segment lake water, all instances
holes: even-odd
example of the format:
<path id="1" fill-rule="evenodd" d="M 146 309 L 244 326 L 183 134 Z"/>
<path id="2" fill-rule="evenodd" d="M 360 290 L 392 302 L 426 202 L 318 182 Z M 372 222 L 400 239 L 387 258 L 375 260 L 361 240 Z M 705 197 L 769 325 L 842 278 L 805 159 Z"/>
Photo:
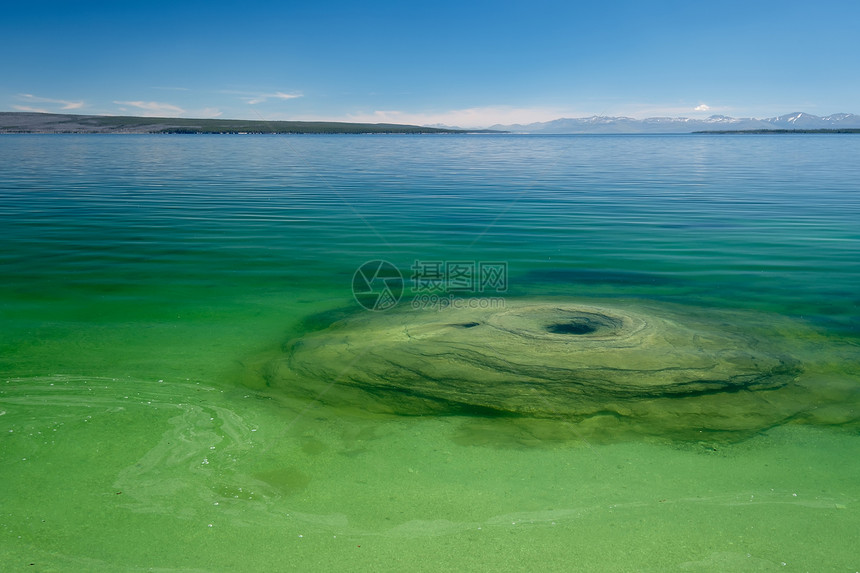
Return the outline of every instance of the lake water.
<path id="1" fill-rule="evenodd" d="M 860 493 L 860 138 L 849 135 L 711 136 L 21 136 L 0 137 L 0 568 L 7 570 L 322 571 L 355 570 L 857 571 Z M 264 369 L 299 341 L 320 339 L 332 324 L 389 317 L 415 303 L 423 303 L 492 297 L 510 305 L 536 300 L 638 309 L 749 338 L 754 349 L 792 361 L 794 381 L 786 388 L 690 398 L 671 425 L 608 399 L 599 416 L 503 415 L 478 409 L 401 409 L 394 393 L 340 392 L 340 379 L 303 379 L 300 393 L 288 383 L 270 384 Z M 367 311 L 353 297 L 354 274 L 366 261 L 388 260 L 403 276 L 404 292 L 396 309 Z M 422 288 L 416 279 L 452 264 L 479 266 L 495 264 L 495 280 L 459 290 Z"/>

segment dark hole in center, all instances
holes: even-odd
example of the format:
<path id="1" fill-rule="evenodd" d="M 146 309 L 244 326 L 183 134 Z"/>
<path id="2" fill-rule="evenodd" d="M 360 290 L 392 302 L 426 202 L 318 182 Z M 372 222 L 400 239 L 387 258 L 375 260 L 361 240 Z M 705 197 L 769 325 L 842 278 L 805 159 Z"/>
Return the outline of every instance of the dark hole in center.
<path id="1" fill-rule="evenodd" d="M 546 330 L 551 333 L 560 334 L 567 334 L 580 335 L 592 333 L 596 331 L 596 328 L 586 323 L 578 322 L 569 322 L 567 323 L 555 323 L 547 326 Z"/>
<path id="2" fill-rule="evenodd" d="M 466 323 L 461 323 L 453 325 L 458 327 L 465 328 L 472 328 L 477 326 L 481 323 L 475 322 L 468 322 Z"/>

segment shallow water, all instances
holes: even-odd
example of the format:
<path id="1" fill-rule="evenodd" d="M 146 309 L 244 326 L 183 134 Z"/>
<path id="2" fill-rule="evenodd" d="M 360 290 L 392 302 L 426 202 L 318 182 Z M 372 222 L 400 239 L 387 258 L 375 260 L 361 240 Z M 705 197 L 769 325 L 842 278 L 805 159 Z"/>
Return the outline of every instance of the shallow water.
<path id="1" fill-rule="evenodd" d="M 605 137 L 455 136 L 13 136 L 0 138 L 0 267 L 0 353 L 0 561 L 13 570 L 32 566 L 40 570 L 391 570 L 414 569 L 675 570 L 857 570 L 856 533 L 860 527 L 858 466 L 860 206 L 856 136 L 609 136 Z M 327 380 L 311 381 L 309 393 L 266 387 L 258 366 L 293 342 L 363 312 L 351 294 L 353 274 L 363 262 L 387 259 L 402 272 L 407 286 L 400 308 L 422 294 L 409 289 L 414 262 L 505 262 L 508 282 L 505 292 L 456 291 L 458 296 L 598 300 L 761 316 L 759 331 L 794 323 L 791 354 L 801 363 L 806 394 L 791 406 L 803 413 L 738 440 L 673 439 L 643 431 L 607 432 L 603 424 L 461 413 L 401 416 L 368 406 L 380 396 L 346 405 L 326 398 Z"/>

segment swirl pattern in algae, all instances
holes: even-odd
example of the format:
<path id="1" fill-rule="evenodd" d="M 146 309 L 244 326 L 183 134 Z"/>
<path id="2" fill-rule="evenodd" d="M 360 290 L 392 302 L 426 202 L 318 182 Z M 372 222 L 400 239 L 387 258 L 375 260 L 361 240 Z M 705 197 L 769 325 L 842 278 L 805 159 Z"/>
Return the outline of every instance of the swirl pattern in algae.
<path id="1" fill-rule="evenodd" d="M 507 299 L 503 308 L 447 308 L 437 311 L 402 309 L 354 314 L 287 344 L 282 352 L 266 361 L 260 373 L 268 386 L 336 405 L 389 414 L 500 416 L 563 421 L 610 434 L 624 429 L 640 434 L 695 438 L 704 432 L 737 437 L 801 418 L 818 403 L 800 380 L 805 371 L 801 341 L 816 338 L 811 328 L 792 320 L 758 313 L 626 301 L 602 303 L 546 299 Z"/>

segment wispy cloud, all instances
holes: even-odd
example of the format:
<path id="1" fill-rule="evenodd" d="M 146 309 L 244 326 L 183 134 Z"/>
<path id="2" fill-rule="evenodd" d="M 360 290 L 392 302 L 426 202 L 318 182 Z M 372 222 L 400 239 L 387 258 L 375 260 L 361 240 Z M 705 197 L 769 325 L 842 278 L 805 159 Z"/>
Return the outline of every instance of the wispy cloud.
<path id="1" fill-rule="evenodd" d="M 702 103 L 696 105 L 681 102 L 676 104 L 633 103 L 621 104 L 614 107 L 605 115 L 624 116 L 642 119 L 653 117 L 681 117 L 700 116 L 705 113 L 712 114 L 729 113 L 733 111 L 731 107 L 710 105 Z"/>
<path id="2" fill-rule="evenodd" d="M 19 94 L 19 98 L 31 102 L 59 105 L 61 110 L 74 110 L 82 108 L 84 105 L 84 101 L 73 101 L 41 97 L 30 94 Z M 20 107 L 28 107 L 26 106 L 17 106 Z"/>
<path id="3" fill-rule="evenodd" d="M 271 100 L 289 100 L 303 97 L 303 94 L 289 93 L 278 91 L 273 93 L 249 94 L 241 98 L 242 100 L 251 105 L 256 105 Z"/>
<path id="4" fill-rule="evenodd" d="M 211 118 L 220 117 L 224 113 L 217 108 L 213 108 L 209 107 L 198 111 L 194 111 L 190 112 L 194 117 Z"/>
<path id="5" fill-rule="evenodd" d="M 182 116 L 196 118 L 215 118 L 223 115 L 223 111 L 215 107 L 196 108 L 192 109 L 186 109 L 170 103 L 151 101 L 114 101 L 113 103 L 120 106 L 119 111 L 124 112 L 130 112 L 143 117 L 178 117 Z"/>
<path id="6" fill-rule="evenodd" d="M 30 106 L 12 105 L 13 109 L 24 112 L 43 113 L 53 113 L 49 110 L 44 108 L 38 108 Z"/>
<path id="7" fill-rule="evenodd" d="M 171 115 L 175 116 L 184 114 L 185 110 L 175 105 L 167 103 L 151 101 L 115 101 L 112 103 L 122 106 L 132 107 L 139 111 L 144 117 Z M 120 111 L 127 111 L 127 108 L 120 107 Z"/>

